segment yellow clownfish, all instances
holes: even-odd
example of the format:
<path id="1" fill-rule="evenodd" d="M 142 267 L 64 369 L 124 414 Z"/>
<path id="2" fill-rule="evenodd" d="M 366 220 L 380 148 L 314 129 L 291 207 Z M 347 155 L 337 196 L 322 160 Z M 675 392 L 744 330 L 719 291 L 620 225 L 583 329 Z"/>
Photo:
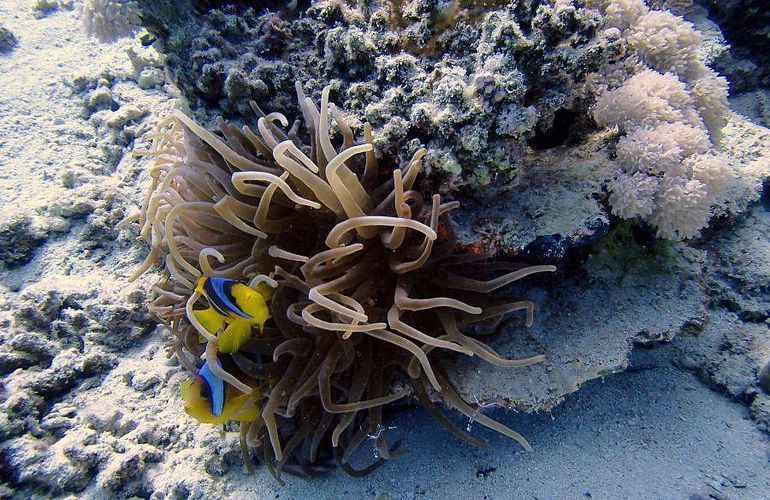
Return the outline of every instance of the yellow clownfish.
<path id="1" fill-rule="evenodd" d="M 248 401 L 255 396 L 240 393 L 231 387 L 225 385 L 222 379 L 213 374 L 205 363 L 195 379 L 182 382 L 180 387 L 186 413 L 202 423 L 221 424 L 229 421 L 250 422 L 255 420 L 258 416 L 260 411 L 258 405 L 255 401 Z"/>
<path id="2" fill-rule="evenodd" d="M 217 338 L 217 350 L 224 353 L 235 353 L 251 336 L 252 326 L 257 325 L 261 334 L 265 322 L 269 317 L 269 309 L 267 303 L 273 291 L 266 285 L 261 283 L 256 290 L 239 281 L 218 277 L 201 277 L 196 284 L 195 290 L 207 299 L 210 308 L 192 311 L 196 318 L 205 329 L 215 335 L 225 326 L 224 330 Z"/>

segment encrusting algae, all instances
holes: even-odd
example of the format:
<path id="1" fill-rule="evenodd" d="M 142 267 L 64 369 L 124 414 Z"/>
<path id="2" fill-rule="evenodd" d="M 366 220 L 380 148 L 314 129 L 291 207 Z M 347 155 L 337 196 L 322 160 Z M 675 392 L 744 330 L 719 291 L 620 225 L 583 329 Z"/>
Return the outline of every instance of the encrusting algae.
<path id="1" fill-rule="evenodd" d="M 533 304 L 525 299 L 500 297 L 491 293 L 529 275 L 556 270 L 550 265 L 528 266 L 489 259 L 491 255 L 459 252 L 448 213 L 459 208 L 459 202 L 443 202 L 437 193 L 426 199 L 415 187 L 426 150 L 418 150 L 407 165 L 385 168 L 375 156 L 370 126 L 364 125 L 363 138 L 357 140 L 341 111 L 329 102 L 329 87 L 323 90 L 320 109 L 296 86 L 303 119 L 291 125 L 282 113 L 265 114 L 252 102 L 258 120 L 256 130 L 219 121 L 220 135 L 210 132 L 179 111 L 162 123 L 147 154 L 153 157 L 152 182 L 137 219 L 151 252 L 138 275 L 157 263 L 164 269 L 148 308 L 170 327 L 176 337 L 171 350 L 194 378 L 181 387 L 187 413 L 203 423 L 238 422 L 246 467 L 252 469 L 252 455 L 279 478 L 282 471 L 311 476 L 337 465 L 354 476 L 365 475 L 397 453 L 382 430 L 383 406 L 411 395 L 456 436 L 478 447 L 486 444 L 453 424 L 431 400 L 430 393 L 475 421 L 508 436 L 530 449 L 523 437 L 462 400 L 449 381 L 443 361 L 449 353 L 476 356 L 501 367 L 520 367 L 544 361 L 544 355 L 518 360 L 505 359 L 480 340 L 510 312 L 525 311 L 527 326 L 532 322 Z M 351 464 L 353 454 L 365 443 L 374 443 L 376 461 L 358 469 Z"/>

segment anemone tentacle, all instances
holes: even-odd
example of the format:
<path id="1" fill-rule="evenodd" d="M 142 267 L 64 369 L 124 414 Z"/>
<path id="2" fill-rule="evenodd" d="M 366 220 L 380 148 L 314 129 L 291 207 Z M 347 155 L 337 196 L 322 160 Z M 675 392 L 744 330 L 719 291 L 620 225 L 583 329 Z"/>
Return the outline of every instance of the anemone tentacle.
<path id="1" fill-rule="evenodd" d="M 371 128 L 366 124 L 359 142 L 341 110 L 329 102 L 329 87 L 323 90 L 320 110 L 305 96 L 298 82 L 297 93 L 309 145 L 303 145 L 297 124 L 288 131 L 289 119 L 279 112 L 266 115 L 254 104 L 258 126 L 239 128 L 218 120 L 221 137 L 178 111 L 163 122 L 146 154 L 153 157 L 152 182 L 136 220 L 151 251 L 139 272 L 145 272 L 154 261 L 165 271 L 149 307 L 163 322 L 172 325 L 175 339 L 172 351 L 194 377 L 203 361 L 240 399 L 231 414 L 239 421 L 244 459 L 250 469 L 252 457 L 263 460 L 276 476 L 287 466 L 311 469 L 331 459 L 353 475 L 369 472 L 396 453 L 381 434 L 383 406 L 412 393 L 440 423 L 465 441 L 481 447 L 485 443 L 456 428 L 430 401 L 426 383 L 450 406 L 529 448 L 521 435 L 476 411 L 451 387 L 442 361 L 447 355 L 473 356 L 502 367 L 525 366 L 545 360 L 542 355 L 519 360 L 504 359 L 464 326 L 496 319 L 522 309 L 531 325 L 533 304 L 529 301 L 492 299 L 489 293 L 532 274 L 555 271 L 553 265 L 516 268 L 456 252 L 449 214 L 460 203 L 444 202 L 437 193 L 426 198 L 414 187 L 427 151 L 419 149 L 408 164 L 387 169 L 374 155 Z M 219 347 L 222 331 L 241 319 L 216 318 L 214 297 L 206 297 L 195 284 L 210 277 L 238 282 L 242 301 L 256 293 L 269 306 L 269 320 L 240 338 L 233 353 Z M 382 459 L 360 470 L 347 463 L 369 434 L 377 436 L 373 441 Z"/>

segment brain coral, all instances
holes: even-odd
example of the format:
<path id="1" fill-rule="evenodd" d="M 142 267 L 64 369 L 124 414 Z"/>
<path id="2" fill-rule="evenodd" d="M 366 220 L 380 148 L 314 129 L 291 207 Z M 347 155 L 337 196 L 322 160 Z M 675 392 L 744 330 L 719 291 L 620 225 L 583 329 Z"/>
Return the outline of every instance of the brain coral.
<path id="1" fill-rule="evenodd" d="M 528 266 L 488 259 L 490 255 L 458 252 L 447 213 L 460 207 L 458 202 L 443 202 L 438 193 L 426 198 L 416 188 L 425 150 L 418 150 L 402 167 L 385 165 L 375 157 L 371 128 L 366 124 L 362 140 L 357 141 L 341 110 L 329 102 L 330 88 L 323 89 L 320 110 L 296 85 L 303 118 L 291 125 L 282 113 L 265 114 L 253 103 L 258 118 L 256 130 L 219 121 L 220 136 L 178 112 L 168 119 L 154 138 L 152 183 L 140 214 L 141 234 L 152 248 L 142 272 L 156 262 L 164 268 L 149 309 L 174 330 L 171 350 L 194 378 L 182 387 L 186 412 L 205 423 L 238 422 L 245 462 L 251 468 L 253 455 L 278 476 L 282 470 L 310 474 L 332 461 L 353 475 L 365 474 L 396 453 L 383 431 L 383 406 L 412 394 L 451 432 L 473 445 L 485 444 L 453 424 L 430 400 L 429 390 L 454 409 L 530 448 L 525 439 L 462 400 L 448 381 L 444 360 L 449 353 L 477 357 L 501 367 L 519 367 L 543 361 L 543 355 L 519 360 L 504 359 L 477 337 L 492 332 L 505 314 L 525 311 L 527 325 L 532 322 L 533 304 L 527 300 L 490 293 L 534 273 L 555 271 L 554 266 Z M 351 464 L 355 450 L 372 443 L 379 459 L 358 469 Z"/>

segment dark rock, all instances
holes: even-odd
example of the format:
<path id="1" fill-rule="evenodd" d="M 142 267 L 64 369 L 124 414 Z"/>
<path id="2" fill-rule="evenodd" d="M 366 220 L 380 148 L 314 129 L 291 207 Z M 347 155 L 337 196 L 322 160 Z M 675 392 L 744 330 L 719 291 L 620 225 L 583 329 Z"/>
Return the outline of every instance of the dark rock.
<path id="1" fill-rule="evenodd" d="M 125 490 L 131 482 L 141 478 L 146 470 L 151 464 L 159 462 L 163 457 L 163 452 L 148 445 L 138 445 L 123 456 L 116 456 L 112 458 L 100 475 L 99 484 L 100 488 L 125 494 Z"/>
<path id="2" fill-rule="evenodd" d="M 13 268 L 26 264 L 32 260 L 35 250 L 43 244 L 47 238 L 47 234 L 34 228 L 29 217 L 19 216 L 0 222 L 0 265 L 4 265 L 8 268 Z"/>
<path id="3" fill-rule="evenodd" d="M 732 61 L 726 62 L 717 61 L 719 70 L 724 65 L 728 72 L 730 78 L 729 68 L 737 66 L 735 61 L 744 61 L 752 66 L 754 70 L 751 85 L 738 85 L 740 91 L 752 90 L 752 85 L 759 87 L 765 87 L 770 86 L 770 38 L 768 34 L 770 30 L 770 12 L 766 0 L 698 0 L 698 2 L 708 9 L 709 17 L 718 24 L 731 47 L 730 54 Z"/>
<path id="4" fill-rule="evenodd" d="M 53 495 L 60 495 L 65 492 L 79 492 L 86 488 L 93 479 L 96 460 L 81 453 L 78 460 L 73 460 L 67 456 L 67 450 L 62 457 L 49 454 L 49 448 L 47 443 L 30 436 L 25 436 L 7 441 L 0 446 L 0 470 L 4 479 L 16 486 L 30 486 L 34 488 L 39 488 Z"/>
<path id="5" fill-rule="evenodd" d="M 0 26 L 0 53 L 4 53 L 9 52 L 18 45 L 18 41 L 14 34 L 9 30 L 7 28 Z"/>
<path id="6" fill-rule="evenodd" d="M 96 352 L 83 357 L 78 351 L 71 349 L 60 352 L 53 361 L 51 367 L 35 375 L 29 382 L 28 387 L 36 394 L 48 400 L 58 397 L 68 392 L 82 380 L 103 373 L 113 367 L 117 361 L 113 356 Z"/>
<path id="7" fill-rule="evenodd" d="M 14 349 L 34 356 L 36 360 L 46 360 L 54 357 L 59 347 L 34 333 L 19 331 L 14 334 L 9 343 L 10 346 Z"/>
<path id="8" fill-rule="evenodd" d="M 137 340 L 146 336 L 154 330 L 157 324 L 156 320 L 149 315 L 144 307 L 132 307 L 128 308 L 121 305 L 109 304 L 100 304 L 87 307 L 86 310 L 94 324 L 87 338 L 92 341 L 118 351 L 124 351 L 136 345 Z"/>
<path id="9" fill-rule="evenodd" d="M 0 352 L 0 376 L 4 376 L 20 368 L 27 368 L 38 363 L 38 358 L 27 353 L 19 352 Z"/>

